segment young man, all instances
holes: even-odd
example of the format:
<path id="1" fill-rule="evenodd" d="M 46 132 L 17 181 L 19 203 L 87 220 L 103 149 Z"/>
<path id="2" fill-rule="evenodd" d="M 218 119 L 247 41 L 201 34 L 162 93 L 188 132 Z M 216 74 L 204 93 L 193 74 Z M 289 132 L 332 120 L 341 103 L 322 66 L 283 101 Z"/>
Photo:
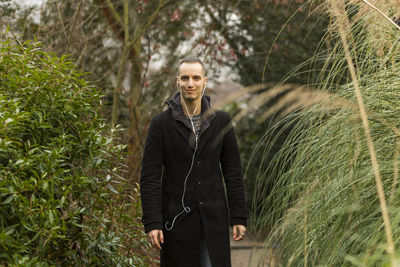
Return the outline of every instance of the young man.
<path id="1" fill-rule="evenodd" d="M 237 241 L 242 239 L 246 231 L 247 213 L 241 163 L 235 135 L 229 115 L 222 111 L 213 110 L 210 106 L 209 98 L 204 95 L 207 80 L 204 65 L 198 58 L 190 57 L 182 60 L 179 65 L 176 83 L 179 91 L 167 101 L 168 109 L 153 118 L 150 124 L 143 156 L 141 178 L 141 192 L 144 228 L 154 246 L 160 249 L 161 267 L 231 267 L 229 235 L 229 222 L 233 227 L 233 239 Z"/>

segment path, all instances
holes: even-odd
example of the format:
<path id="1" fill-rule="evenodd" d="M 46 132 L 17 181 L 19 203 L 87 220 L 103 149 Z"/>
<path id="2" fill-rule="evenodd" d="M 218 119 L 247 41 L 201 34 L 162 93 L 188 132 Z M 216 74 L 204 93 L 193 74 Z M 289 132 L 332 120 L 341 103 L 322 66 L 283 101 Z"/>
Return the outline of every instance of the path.
<path id="1" fill-rule="evenodd" d="M 236 242 L 231 239 L 231 251 L 232 267 L 265 267 L 274 266 L 274 262 L 270 262 L 270 257 L 266 254 L 268 254 L 263 247 L 262 243 L 246 239 Z"/>
<path id="2" fill-rule="evenodd" d="M 231 251 L 232 267 L 272 267 L 276 266 L 269 256 L 265 250 L 262 243 L 247 239 L 250 237 L 245 237 L 245 239 L 240 241 L 233 241 L 231 233 L 230 235 L 231 237 L 230 244 L 231 242 Z M 152 257 L 159 258 L 159 251 L 154 248 L 151 251 Z M 153 267 L 160 266 L 155 264 Z"/>

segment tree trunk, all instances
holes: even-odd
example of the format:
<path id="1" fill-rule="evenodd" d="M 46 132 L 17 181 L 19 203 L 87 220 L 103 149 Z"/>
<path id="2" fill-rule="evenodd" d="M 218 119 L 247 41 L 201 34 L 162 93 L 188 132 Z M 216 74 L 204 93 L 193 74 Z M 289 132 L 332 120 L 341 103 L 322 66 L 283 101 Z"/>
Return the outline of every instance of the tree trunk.
<path id="1" fill-rule="evenodd" d="M 128 163 L 128 178 L 133 182 L 131 183 L 139 182 L 139 176 L 140 166 L 143 148 L 144 139 L 142 125 L 142 119 L 140 105 L 140 99 L 142 91 L 142 62 L 138 56 L 134 56 L 131 60 L 132 67 L 131 80 L 131 87 L 129 99 L 129 111 L 130 115 L 129 117 L 130 121 L 128 133 L 128 155 L 127 159 Z M 135 52 L 135 55 L 140 55 L 141 43 L 137 42 L 134 48 Z"/>

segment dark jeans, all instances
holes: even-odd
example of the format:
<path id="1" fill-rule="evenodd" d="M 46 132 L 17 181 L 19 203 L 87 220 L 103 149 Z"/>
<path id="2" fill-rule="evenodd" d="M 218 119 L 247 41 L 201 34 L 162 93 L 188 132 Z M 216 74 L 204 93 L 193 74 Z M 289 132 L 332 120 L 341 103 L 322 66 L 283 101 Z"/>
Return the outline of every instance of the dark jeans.
<path id="1" fill-rule="evenodd" d="M 201 242 L 200 246 L 201 252 L 200 251 L 201 256 L 200 257 L 200 266 L 203 267 L 212 267 L 210 258 L 209 251 L 207 245 L 207 244 L 204 233 L 203 233 L 201 237 Z"/>

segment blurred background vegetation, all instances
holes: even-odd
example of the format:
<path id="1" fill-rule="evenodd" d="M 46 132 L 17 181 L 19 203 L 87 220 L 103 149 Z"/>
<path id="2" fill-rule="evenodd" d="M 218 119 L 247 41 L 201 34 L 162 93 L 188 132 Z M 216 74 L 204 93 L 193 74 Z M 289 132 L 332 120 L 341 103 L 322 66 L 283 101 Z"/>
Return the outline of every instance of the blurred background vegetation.
<path id="1" fill-rule="evenodd" d="M 338 18 L 332 11 L 332 1 L 273 0 L 267 1 L 111 0 L 65 0 L 21 1 L 1 0 L 0 5 L 0 26 L 2 30 L 2 55 L 15 53 L 24 63 L 12 58 L 1 57 L 20 72 L 11 72 L 3 67 L 0 74 L 2 106 L 0 112 L 2 121 L 0 140 L 12 139 L 8 102 L 15 100 L 14 109 L 31 104 L 20 92 L 22 83 L 26 94 L 36 94 L 35 88 L 48 91 L 51 86 L 40 83 L 23 64 L 32 64 L 38 72 L 51 73 L 51 64 L 57 66 L 57 75 L 47 74 L 60 86 L 53 90 L 56 101 L 82 103 L 73 109 L 71 117 L 58 119 L 69 123 L 89 123 L 86 127 L 106 141 L 91 137 L 96 146 L 106 146 L 114 152 L 114 158 L 102 159 L 105 164 L 80 175 L 92 181 L 96 178 L 103 181 L 96 188 L 82 187 L 82 194 L 95 191 L 99 198 L 96 209 L 87 208 L 87 196 L 75 195 L 64 189 L 65 176 L 69 169 L 86 167 L 89 162 L 97 162 L 100 151 L 87 148 L 86 154 L 78 155 L 58 151 L 64 160 L 77 162 L 75 167 L 69 163 L 58 168 L 51 178 L 61 190 L 42 198 L 52 203 L 43 225 L 63 225 L 63 234 L 52 228 L 33 243 L 25 242 L 36 233 L 35 228 L 22 230 L 21 225 L 34 217 L 25 218 L 13 209 L 18 202 L 15 196 L 24 192 L 25 206 L 38 190 L 43 194 L 48 191 L 49 178 L 42 177 L 48 169 L 33 170 L 18 177 L 20 157 L 30 157 L 28 142 L 36 147 L 47 146 L 40 125 L 48 111 L 41 108 L 52 103 L 38 100 L 26 118 L 15 118 L 18 127 L 31 121 L 32 137 L 20 137 L 15 145 L 6 148 L 3 141 L 0 156 L 2 188 L 11 188 L 6 179 L 10 173 L 22 181 L 29 180 L 36 170 L 40 178 L 39 189 L 21 187 L 18 192 L 2 190 L 0 199 L 3 203 L 1 217 L 2 237 L 6 245 L 0 246 L 0 262 L 18 265 L 31 260 L 30 264 L 66 265 L 76 261 L 78 265 L 92 264 L 151 265 L 157 264 L 157 258 L 151 250 L 140 225 L 140 204 L 136 192 L 143 145 L 148 124 L 152 116 L 164 108 L 164 101 L 173 94 L 177 64 L 183 56 L 198 55 L 207 64 L 208 91 L 215 106 L 227 110 L 234 119 L 244 167 L 248 204 L 252 214 L 250 231 L 270 247 L 284 267 L 288 262 L 294 265 L 343 264 L 357 264 L 371 254 L 375 263 L 383 262 L 385 240 L 382 227 L 377 226 L 375 238 L 360 246 L 353 245 L 358 240 L 365 240 L 365 236 L 357 232 L 357 237 L 342 235 L 353 241 L 345 246 L 342 239 L 327 239 L 330 226 L 349 229 L 346 224 L 334 223 L 352 220 L 354 208 L 344 204 L 339 209 L 333 204 L 322 212 L 314 207 L 345 184 L 356 186 L 348 179 L 363 179 L 370 167 L 367 150 L 354 144 L 366 142 L 359 119 L 353 119 L 355 100 L 351 92 L 353 87 L 337 22 Z M 381 109 L 394 118 L 384 118 L 396 129 L 396 95 L 399 33 L 394 25 L 362 1 L 338 2 L 347 19 L 345 28 L 361 84 L 370 88 L 367 99 L 368 111 L 379 117 Z M 369 194 L 365 205 L 373 205 L 371 213 L 358 215 L 382 225 L 373 177 L 364 187 Z M 377 6 L 395 22 L 399 20 L 399 3 L 393 0 Z M 392 132 L 377 131 L 382 138 L 382 153 L 391 159 L 396 152 L 389 146 L 397 138 L 387 139 Z M 344 179 L 341 184 L 324 183 L 320 180 L 327 175 Z M 302 221 L 316 219 L 312 227 L 302 228 L 289 220 Z M 321 216 L 332 209 L 335 217 L 322 227 Z M 75 88 L 86 88 L 97 96 L 83 94 L 77 101 Z M 340 169 L 345 160 L 356 156 L 359 161 L 351 160 L 351 170 Z M 304 202 L 302 197 L 317 186 L 315 198 Z M 76 227 L 80 235 L 66 234 L 69 222 Z M 34 58 L 51 58 L 49 65 L 36 64 Z M 78 212 L 63 218 L 63 205 Z M 397 158 L 391 161 L 385 158 L 388 168 L 385 173 L 393 175 L 392 167 Z M 96 113 L 94 117 L 78 117 L 88 109 Z M 60 249 L 68 253 L 69 261 L 60 261 L 66 255 L 53 253 Z M 104 229 L 104 237 L 99 234 L 93 241 L 95 228 Z M 51 119 L 46 127 L 61 127 Z M 315 211 L 314 217 L 304 215 L 309 208 Z M 72 139 L 67 145 L 76 146 L 80 140 Z M 11 87 L 4 83 L 7 79 L 15 83 Z M 109 173 L 106 166 L 118 166 Z M 327 251 L 324 247 L 325 242 L 332 244 Z M 19 220 L 8 220 L 13 213 Z M 18 250 L 11 249 L 11 244 L 18 244 Z M 387 95 L 379 94 L 382 90 L 392 92 Z M 40 244 L 42 252 L 32 249 Z M 350 200 L 347 193 L 339 198 Z M 362 229 L 363 233 L 371 233 L 371 229 Z M 375 240 L 377 249 L 370 251 Z M 369 224 L 364 220 L 355 226 Z M 78 129 L 72 135 L 81 136 Z M 338 203 L 333 197 L 329 203 Z M 11 209 L 3 212 L 5 205 Z M 61 108 L 72 109 L 63 104 Z"/>

